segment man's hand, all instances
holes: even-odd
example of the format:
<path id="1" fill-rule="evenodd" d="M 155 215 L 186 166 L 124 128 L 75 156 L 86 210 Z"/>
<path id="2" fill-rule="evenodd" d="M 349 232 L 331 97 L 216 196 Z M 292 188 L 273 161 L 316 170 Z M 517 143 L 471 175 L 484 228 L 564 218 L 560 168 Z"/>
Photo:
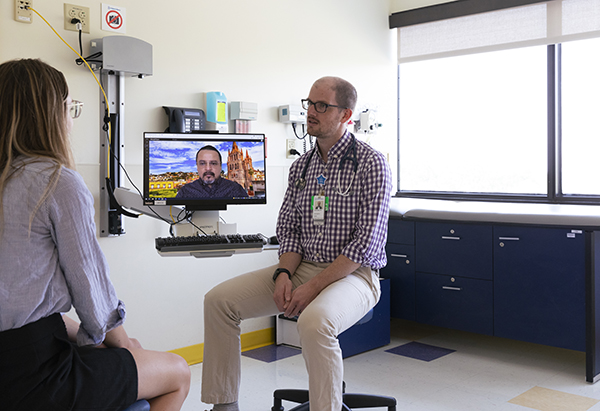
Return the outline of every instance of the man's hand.
<path id="1" fill-rule="evenodd" d="M 299 315 L 319 294 L 323 290 L 330 284 L 343 278 L 350 274 L 360 267 L 360 264 L 354 262 L 343 255 L 340 255 L 326 268 L 314 277 L 304 284 L 297 287 L 291 294 L 291 299 L 288 300 L 283 310 L 286 317 L 293 317 Z M 282 307 L 278 306 L 281 311 Z"/>
<path id="2" fill-rule="evenodd" d="M 287 274 L 283 273 L 278 275 L 275 282 L 275 289 L 273 298 L 280 312 L 286 311 L 291 300 L 293 284 L 290 278 Z M 302 259 L 300 254 L 293 252 L 287 252 L 280 256 L 278 267 L 287 269 L 293 276 Z"/>
<path id="3" fill-rule="evenodd" d="M 284 312 L 288 307 L 289 303 L 291 299 L 292 291 L 292 283 L 288 276 L 283 273 L 277 277 L 275 284 L 275 289 L 274 293 L 273 298 L 277 306 L 279 311 Z"/>
<path id="4" fill-rule="evenodd" d="M 297 316 L 315 299 L 322 289 L 315 285 L 315 281 L 312 280 L 302 285 L 301 285 L 294 290 L 291 295 L 291 299 L 284 311 L 284 315 L 289 318 Z"/>

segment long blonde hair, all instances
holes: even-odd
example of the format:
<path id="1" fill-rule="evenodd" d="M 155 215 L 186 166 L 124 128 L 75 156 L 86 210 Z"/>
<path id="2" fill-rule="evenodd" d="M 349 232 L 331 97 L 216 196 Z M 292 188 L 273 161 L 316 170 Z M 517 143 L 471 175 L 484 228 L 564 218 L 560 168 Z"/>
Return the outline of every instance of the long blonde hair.
<path id="1" fill-rule="evenodd" d="M 14 163 L 19 159 L 51 159 L 54 165 L 49 184 L 30 217 L 30 228 L 35 214 L 45 199 L 50 195 L 58 180 L 62 166 L 73 168 L 74 164 L 68 134 L 67 117 L 68 113 L 67 100 L 69 93 L 66 79 L 62 73 L 38 59 L 23 59 L 9 61 L 0 65 L 0 233 L 3 227 L 3 204 L 4 190 L 9 180 L 23 163 Z"/>

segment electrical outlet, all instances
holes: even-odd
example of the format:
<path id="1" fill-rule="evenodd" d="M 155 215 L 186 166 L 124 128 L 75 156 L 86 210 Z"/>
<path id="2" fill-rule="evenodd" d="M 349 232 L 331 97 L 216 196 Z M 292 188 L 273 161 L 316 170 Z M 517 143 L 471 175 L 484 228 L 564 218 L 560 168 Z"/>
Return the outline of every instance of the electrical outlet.
<path id="1" fill-rule="evenodd" d="M 287 139 L 286 142 L 286 158 L 289 159 L 295 159 L 296 157 L 296 155 L 295 154 L 291 154 L 291 150 L 294 149 L 296 149 L 296 140 L 294 139 Z"/>
<path id="2" fill-rule="evenodd" d="M 33 12 L 25 7 L 33 6 L 32 0 L 15 0 L 15 20 L 19 22 L 31 24 L 32 22 Z"/>
<path id="3" fill-rule="evenodd" d="M 73 19 L 79 19 L 82 25 L 82 31 L 85 33 L 90 33 L 90 11 L 89 7 L 78 6 L 76 5 L 64 3 L 64 30 L 78 31 L 76 23 L 72 23 Z"/>

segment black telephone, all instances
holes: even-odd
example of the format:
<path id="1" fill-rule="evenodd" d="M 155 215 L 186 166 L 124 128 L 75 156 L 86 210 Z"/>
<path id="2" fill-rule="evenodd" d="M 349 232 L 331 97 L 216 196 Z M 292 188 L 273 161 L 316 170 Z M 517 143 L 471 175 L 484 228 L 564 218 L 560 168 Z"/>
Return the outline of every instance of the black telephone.
<path id="1" fill-rule="evenodd" d="M 205 126 L 206 118 L 203 110 L 194 108 L 182 108 L 163 106 L 169 119 L 169 126 L 166 131 L 173 133 L 191 133 L 205 130 Z"/>

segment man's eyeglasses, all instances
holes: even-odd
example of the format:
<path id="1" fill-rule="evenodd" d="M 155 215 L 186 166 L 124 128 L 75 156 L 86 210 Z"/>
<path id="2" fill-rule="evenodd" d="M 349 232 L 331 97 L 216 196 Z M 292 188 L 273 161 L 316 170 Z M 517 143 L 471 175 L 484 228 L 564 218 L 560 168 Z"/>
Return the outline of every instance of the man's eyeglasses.
<path id="1" fill-rule="evenodd" d="M 82 108 L 84 104 L 83 102 L 76 100 L 72 100 L 72 101 L 69 105 L 69 111 L 72 118 L 75 119 L 79 117 L 82 111 Z"/>
<path id="2" fill-rule="evenodd" d="M 322 102 L 314 102 L 309 99 L 303 99 L 301 100 L 302 106 L 305 110 L 308 110 L 310 106 L 313 106 L 318 113 L 325 113 L 329 107 L 334 107 L 342 109 L 346 109 L 348 108 L 337 105 L 329 104 Z"/>

